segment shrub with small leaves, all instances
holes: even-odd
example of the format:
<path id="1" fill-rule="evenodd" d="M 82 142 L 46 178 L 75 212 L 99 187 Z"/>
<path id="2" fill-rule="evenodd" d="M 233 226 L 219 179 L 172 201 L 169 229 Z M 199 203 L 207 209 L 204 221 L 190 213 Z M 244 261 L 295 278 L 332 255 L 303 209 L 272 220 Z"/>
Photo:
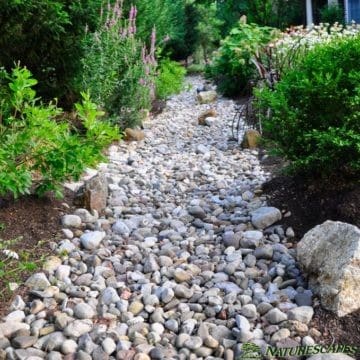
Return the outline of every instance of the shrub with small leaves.
<path id="1" fill-rule="evenodd" d="M 285 72 L 273 91 L 267 87 L 257 90 L 257 104 L 260 109 L 269 109 L 271 116 L 263 119 L 265 131 L 274 150 L 291 161 L 291 168 L 316 174 L 327 174 L 339 171 L 349 174 L 360 173 L 360 61 L 360 35 L 349 37 L 341 37 L 314 47 L 290 69 Z"/>
<path id="2" fill-rule="evenodd" d="M 88 93 L 82 93 L 83 101 L 76 105 L 77 111 L 85 130 L 81 132 L 70 127 L 69 123 L 58 120 L 63 111 L 54 103 L 44 104 L 37 99 L 33 86 L 37 83 L 28 69 L 16 67 L 10 75 L 3 71 L 1 75 L 0 90 L 2 99 L 0 105 L 0 142 L 0 195 L 12 194 L 16 197 L 23 194 L 28 194 L 34 190 L 41 195 L 47 191 L 55 191 L 57 195 L 61 196 L 61 184 L 65 181 L 72 179 L 78 179 L 87 167 L 96 165 L 97 161 L 103 160 L 102 149 L 114 140 L 119 138 L 118 129 L 105 122 L 96 120 L 99 116 L 103 115 L 91 101 Z"/>

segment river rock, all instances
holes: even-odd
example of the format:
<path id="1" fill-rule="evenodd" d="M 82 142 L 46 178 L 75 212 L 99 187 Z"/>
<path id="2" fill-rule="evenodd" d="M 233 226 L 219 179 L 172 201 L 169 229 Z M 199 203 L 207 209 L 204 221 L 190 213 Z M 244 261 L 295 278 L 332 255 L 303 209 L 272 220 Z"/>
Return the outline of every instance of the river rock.
<path id="1" fill-rule="evenodd" d="M 210 91 L 203 91 L 198 93 L 197 98 L 198 102 L 201 104 L 206 104 L 211 103 L 215 101 L 217 97 L 217 95 L 216 91 L 212 90 L 208 90 Z"/>
<path id="2" fill-rule="evenodd" d="M 258 229 L 264 229 L 272 225 L 276 222 L 280 220 L 281 220 L 282 216 L 280 210 L 274 207 L 261 207 L 251 212 L 251 220 L 253 225 Z"/>

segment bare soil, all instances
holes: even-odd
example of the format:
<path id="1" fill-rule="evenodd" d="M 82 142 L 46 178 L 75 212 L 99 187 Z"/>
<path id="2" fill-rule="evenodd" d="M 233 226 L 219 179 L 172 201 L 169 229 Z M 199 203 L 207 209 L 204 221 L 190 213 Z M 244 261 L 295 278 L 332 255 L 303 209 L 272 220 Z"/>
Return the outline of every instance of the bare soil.
<path id="1" fill-rule="evenodd" d="M 68 192 L 63 199 L 59 200 L 50 195 L 46 197 L 40 198 L 34 195 L 23 197 L 16 199 L 10 198 L 0 199 L 0 245 L 9 240 L 12 241 L 10 249 L 18 253 L 23 262 L 32 263 L 36 263 L 38 267 L 41 267 L 41 259 L 51 252 L 49 244 L 60 239 L 60 231 L 61 229 L 60 220 L 63 215 L 70 210 L 68 204 L 72 204 L 72 196 Z M 5 268 L 6 275 L 0 277 L 0 315 L 4 314 L 8 309 L 9 304 L 15 295 L 25 293 L 25 288 L 21 287 L 13 293 L 8 289 L 8 282 L 15 282 L 21 284 L 30 274 L 32 270 L 13 271 L 20 263 L 14 260 L 10 265 Z M 4 260 L 4 256 L 0 255 L 0 260 Z"/>

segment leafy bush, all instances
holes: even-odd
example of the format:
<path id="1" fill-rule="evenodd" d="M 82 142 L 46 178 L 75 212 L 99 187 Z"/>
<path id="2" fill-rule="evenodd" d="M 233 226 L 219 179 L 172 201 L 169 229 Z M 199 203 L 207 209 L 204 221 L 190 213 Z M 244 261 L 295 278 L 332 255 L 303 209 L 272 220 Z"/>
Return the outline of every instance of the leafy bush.
<path id="1" fill-rule="evenodd" d="M 292 170 L 312 171 L 316 174 L 340 171 L 359 172 L 360 166 L 360 64 L 358 60 L 360 55 L 360 36 L 336 39 L 328 43 L 314 47 L 294 68 L 288 70 L 277 84 L 274 91 L 266 88 L 257 91 L 258 108 L 271 110 L 271 118 L 264 118 L 264 129 L 276 151 L 290 160 Z"/>
<path id="2" fill-rule="evenodd" d="M 157 98 L 162 99 L 166 99 L 169 95 L 179 93 L 182 89 L 184 78 L 186 71 L 183 67 L 176 62 L 166 59 L 160 62 L 159 73 L 157 77 L 155 82 L 156 88 L 156 94 Z"/>
<path id="3" fill-rule="evenodd" d="M 15 62 L 19 62 L 31 71 L 38 80 L 37 89 L 38 93 L 45 99 L 59 98 L 62 104 L 71 105 L 76 95 L 74 89 L 74 80 L 81 68 L 80 64 L 81 54 L 81 40 L 85 33 L 86 25 L 90 31 L 94 31 L 98 25 L 101 0 L 15 0 L 2 0 L 0 10 L 0 25 L 1 29 L 0 40 L 0 64 L 10 71 Z"/>
<path id="4" fill-rule="evenodd" d="M 22 194 L 27 194 L 34 189 L 40 194 L 52 190 L 60 194 L 61 183 L 69 179 L 78 179 L 86 167 L 92 166 L 102 159 L 102 149 L 118 137 L 118 130 L 107 123 L 97 121 L 97 117 L 103 114 L 97 110 L 96 105 L 90 101 L 88 94 L 83 93 L 83 100 L 81 104 L 76 104 L 77 111 L 85 130 L 82 134 L 70 128 L 68 123 L 57 120 L 62 114 L 62 110 L 52 103 L 45 105 L 39 102 L 33 87 L 37 82 L 32 76 L 28 69 L 16 67 L 10 75 L 2 70 L 0 88 L 1 97 L 0 110 L 0 139 L 1 143 L 0 152 L 0 195 L 11 193 L 16 197 Z"/>
<path id="5" fill-rule="evenodd" d="M 218 85 L 219 90 L 226 95 L 234 95 L 240 93 L 247 85 L 249 80 L 256 76 L 256 70 L 251 61 L 253 54 L 260 50 L 260 48 L 268 44 L 275 35 L 274 29 L 269 27 L 262 27 L 255 24 L 246 24 L 240 20 L 237 27 L 231 30 L 230 34 L 222 43 L 220 49 L 216 52 L 212 63 L 207 69 L 207 76 L 215 80 Z"/>
<path id="6" fill-rule="evenodd" d="M 155 31 L 152 36 L 150 53 L 147 53 L 145 46 L 136 37 L 136 7 L 131 7 L 129 19 L 125 20 L 122 15 L 123 11 L 119 0 L 108 11 L 99 30 L 88 34 L 84 42 L 84 56 L 82 60 L 83 68 L 81 87 L 89 90 L 94 101 L 104 108 L 112 119 L 123 128 L 139 125 L 143 117 L 143 110 L 150 109 L 153 86 L 153 79 L 156 66 L 155 54 Z"/>

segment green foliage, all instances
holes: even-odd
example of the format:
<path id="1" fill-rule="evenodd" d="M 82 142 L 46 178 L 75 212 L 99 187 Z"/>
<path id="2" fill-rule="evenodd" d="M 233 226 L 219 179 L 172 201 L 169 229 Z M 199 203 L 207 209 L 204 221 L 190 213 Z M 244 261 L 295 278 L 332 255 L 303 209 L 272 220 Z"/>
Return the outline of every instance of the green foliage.
<path id="1" fill-rule="evenodd" d="M 34 188 L 40 194 L 49 191 L 54 191 L 60 196 L 61 183 L 70 179 L 78 179 L 86 167 L 93 166 L 103 158 L 101 150 L 119 136 L 117 129 L 104 122 L 100 122 L 95 119 L 102 114 L 91 101 L 88 94 L 83 93 L 83 102 L 76 105 L 85 129 L 84 134 L 80 134 L 69 127 L 68 123 L 57 120 L 62 112 L 53 102 L 46 105 L 39 102 L 33 87 L 37 83 L 28 69 L 16 67 L 10 75 L 3 71 L 0 87 L 2 96 L 0 107 L 1 122 L 0 127 L 0 195 L 11 193 L 16 197 L 22 194 L 29 194 Z"/>
<path id="2" fill-rule="evenodd" d="M 259 24 L 257 25 L 275 27 L 283 29 L 291 25 L 298 25 L 303 22 L 304 0 L 244 0 L 240 1 L 236 0 L 220 0 L 216 2 L 217 6 L 217 18 L 223 22 L 220 28 L 222 36 L 225 37 L 236 24 L 242 15 L 246 15 L 250 23 L 253 22 Z M 213 2 L 204 0 L 200 2 L 210 5 Z"/>
<path id="3" fill-rule="evenodd" d="M 63 104 L 70 104 L 75 96 L 73 80 L 80 70 L 81 48 L 81 40 L 84 35 L 86 25 L 91 32 L 97 27 L 101 0 L 2 0 L 0 10 L 0 65 L 4 66 L 8 72 L 18 60 L 31 71 L 39 81 L 37 88 L 38 93 L 45 99 L 59 98 Z"/>
<path id="4" fill-rule="evenodd" d="M 344 11 L 342 7 L 338 5 L 334 4 L 330 4 L 332 5 L 325 5 L 320 11 L 320 18 L 321 22 L 331 24 L 337 23 L 342 24 L 346 23 L 345 22 Z"/>
<path id="5" fill-rule="evenodd" d="M 190 2 L 182 0 L 155 0 L 151 1 L 145 0 L 136 0 L 132 2 L 138 8 L 137 34 L 141 40 L 148 42 L 149 35 L 155 26 L 157 34 L 157 46 L 160 48 L 173 59 L 184 59 L 194 52 L 197 41 L 197 34 L 195 30 L 198 20 L 198 16 L 196 6 Z"/>
<path id="6" fill-rule="evenodd" d="M 155 33 L 152 34 L 151 51 L 148 55 L 143 43 L 137 39 L 135 32 L 135 18 L 130 21 L 121 17 L 122 9 L 118 7 L 120 3 L 116 3 L 114 7 L 109 10 L 98 31 L 88 34 L 84 42 L 84 56 L 82 60 L 83 68 L 81 87 L 89 90 L 94 101 L 107 111 L 108 115 L 123 128 L 139 125 L 143 118 L 143 110 L 150 109 L 153 86 L 153 80 L 156 63 L 154 55 L 155 48 Z M 130 12 L 134 15 L 134 7 Z"/>
<path id="7" fill-rule="evenodd" d="M 254 22 L 260 25 L 276 27 L 281 29 L 285 29 L 291 25 L 298 25 L 302 23 L 303 0 L 294 0 L 290 1 L 286 0 L 249 0 L 247 3 L 247 7 L 246 14 L 250 22 Z"/>
<path id="8" fill-rule="evenodd" d="M 201 64 L 190 64 L 186 69 L 187 74 L 199 74 L 204 73 L 205 69 L 205 66 Z"/>
<path id="9" fill-rule="evenodd" d="M 360 55 L 360 37 L 356 36 L 351 38 L 337 39 L 325 44 L 317 46 L 306 55 L 303 60 L 285 73 L 273 92 L 267 88 L 257 91 L 258 108 L 263 109 L 270 109 L 271 117 L 263 119 L 266 133 L 277 152 L 291 160 L 291 169 L 320 173 L 328 173 L 337 171 L 360 172 L 360 64 L 358 60 Z"/>
<path id="10" fill-rule="evenodd" d="M 186 72 L 185 68 L 180 65 L 176 62 L 168 59 L 165 59 L 160 62 L 159 73 L 157 77 L 155 82 L 156 88 L 156 94 L 157 98 L 161 99 L 165 99 L 172 94 L 178 93 L 182 90 L 184 78 Z"/>
<path id="11" fill-rule="evenodd" d="M 216 7 L 214 3 L 209 6 L 205 5 L 198 5 L 199 18 L 200 20 L 197 25 L 196 29 L 198 33 L 198 42 L 201 47 L 203 53 L 203 57 L 206 64 L 208 62 L 210 53 L 215 49 L 221 39 L 220 26 L 224 23 L 220 20 L 216 18 Z"/>
<path id="12" fill-rule="evenodd" d="M 216 16 L 222 23 L 220 29 L 222 37 L 227 36 L 232 28 L 235 27 L 241 16 L 247 14 L 247 1 L 229 0 L 222 0 L 217 2 L 217 12 Z"/>
<path id="13" fill-rule="evenodd" d="M 248 81 L 256 76 L 256 70 L 254 66 L 251 62 L 253 55 L 269 42 L 275 35 L 274 29 L 267 27 L 262 27 L 255 24 L 247 24 L 240 21 L 236 27 L 231 30 L 230 34 L 222 43 L 220 48 L 215 55 L 213 62 L 207 69 L 207 75 L 214 80 L 218 85 L 219 90 L 226 95 L 234 95 L 239 93 L 244 90 L 248 83 Z"/>

